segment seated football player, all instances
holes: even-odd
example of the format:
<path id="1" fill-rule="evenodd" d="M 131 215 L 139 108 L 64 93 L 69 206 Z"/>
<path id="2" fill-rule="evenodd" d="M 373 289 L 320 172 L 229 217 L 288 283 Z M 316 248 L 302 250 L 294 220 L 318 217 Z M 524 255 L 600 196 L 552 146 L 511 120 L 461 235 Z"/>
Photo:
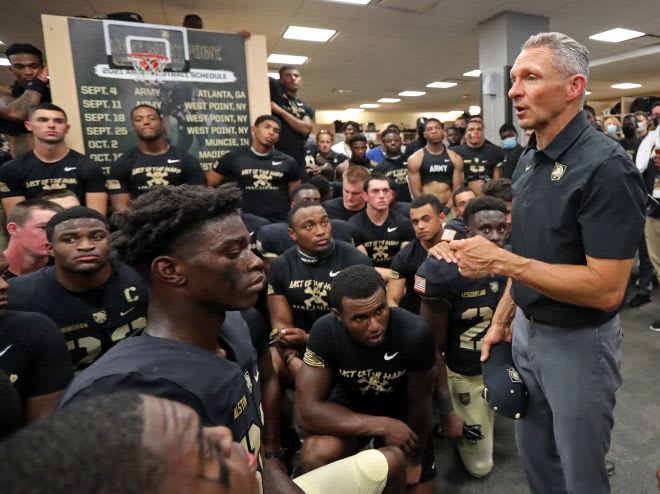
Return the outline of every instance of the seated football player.
<path id="1" fill-rule="evenodd" d="M 277 361 L 275 365 L 279 375 L 286 375 L 284 365 L 291 375 L 295 376 L 297 367 L 289 366 L 292 352 L 296 352 L 301 357 L 306 345 L 309 331 L 316 320 L 329 312 L 328 296 L 331 281 L 344 269 L 357 264 L 371 266 L 370 259 L 350 244 L 332 238 L 332 227 L 326 211 L 320 204 L 304 202 L 295 206 L 289 213 L 289 234 L 296 245 L 289 249 L 272 264 L 269 274 L 268 303 L 271 325 L 276 330 L 272 336 L 280 357 L 289 361 Z"/>
<path id="2" fill-rule="evenodd" d="M 60 212 L 53 216 L 46 225 L 46 234 L 48 241 L 48 253 L 55 258 L 55 264 L 30 274 L 10 280 L 9 308 L 15 310 L 29 310 L 45 314 L 57 324 L 64 335 L 75 367 L 80 369 L 90 364 L 113 345 L 133 331 L 146 326 L 146 313 L 148 294 L 144 280 L 131 268 L 110 258 L 110 235 L 107 221 L 104 216 L 90 208 L 78 206 Z"/>
<path id="3" fill-rule="evenodd" d="M 8 377 L 11 384 L 19 395 L 22 406 L 21 418 L 28 422 L 49 415 L 65 389 L 73 377 L 73 369 L 64 339 L 56 324 L 44 315 L 33 312 L 7 310 L 7 301 L 9 286 L 4 277 L 0 274 L 0 368 Z M 0 400 L 0 413 L 9 413 L 9 401 Z M 5 273 L 8 263 L 0 253 L 0 273 Z"/>
<path id="4" fill-rule="evenodd" d="M 9 234 L 9 242 L 4 254 L 9 266 L 5 273 L 5 278 L 11 278 L 34 272 L 46 266 L 50 259 L 47 249 L 47 242 L 45 228 L 50 218 L 64 209 L 55 203 L 41 199 L 28 199 L 15 205 L 7 219 L 7 230 Z"/>
<path id="5" fill-rule="evenodd" d="M 369 170 L 361 166 L 352 166 L 346 170 L 342 177 L 341 197 L 338 197 L 324 201 L 323 204 L 331 219 L 341 219 L 346 221 L 364 209 L 366 204 L 363 193 L 363 186 L 364 182 L 369 176 Z"/>
<path id="6" fill-rule="evenodd" d="M 124 261 L 149 279 L 150 297 L 147 328 L 123 340 L 76 377 L 60 403 L 63 408 L 83 398 L 128 389 L 186 404 L 198 413 L 203 426 L 226 426 L 245 450 L 257 458 L 257 481 L 264 484 L 264 492 L 303 493 L 290 479 L 278 456 L 261 455 L 262 418 L 261 407 L 261 386 L 256 353 L 245 321 L 237 311 L 250 309 L 266 282 L 262 262 L 249 248 L 249 235 L 239 215 L 240 190 L 230 184 L 206 189 L 183 185 L 157 188 L 139 197 L 115 219 L 118 229 L 114 244 Z M 378 453 L 378 487 L 389 478 L 401 479 L 401 453 L 395 448 Z M 335 493 L 322 482 L 316 491 L 307 489 L 303 492 Z M 354 474 L 351 480 L 361 481 L 365 475 Z M 345 486 L 343 492 L 358 492 Z"/>
<path id="7" fill-rule="evenodd" d="M 363 189 L 363 196 L 367 205 L 365 209 L 351 218 L 348 222 L 353 226 L 355 244 L 358 249 L 368 255 L 379 273 L 387 280 L 390 276 L 390 266 L 393 258 L 407 243 L 415 238 L 415 234 L 409 219 L 392 211 L 390 207 L 392 196 L 392 191 L 389 180 L 383 174 L 373 172 L 364 182 Z"/>
<path id="8" fill-rule="evenodd" d="M 288 231 L 289 227 L 287 223 L 279 222 L 262 227 L 257 234 L 257 246 L 268 268 L 273 261 L 286 250 L 295 245 L 295 243 Z M 321 197 L 320 193 L 316 187 L 309 183 L 304 183 L 297 187 L 291 194 L 291 208 L 293 208 L 298 204 L 309 202 L 317 204 L 321 204 Z M 330 222 L 332 226 L 332 236 L 335 240 L 339 240 L 353 244 L 352 228 L 346 221 L 337 219 L 331 219 Z"/>
<path id="9" fill-rule="evenodd" d="M 422 194 L 414 199 L 411 203 L 410 216 L 416 239 L 409 243 L 396 254 L 391 265 L 391 276 L 387 283 L 387 292 L 388 306 L 393 307 L 398 306 L 418 314 L 421 300 L 414 290 L 414 278 L 418 268 L 426 259 L 428 255 L 428 249 L 438 243 L 443 233 L 443 221 L 445 217 L 444 208 L 437 197 L 431 194 Z"/>
<path id="10" fill-rule="evenodd" d="M 433 348 L 433 336 L 423 319 L 403 309 L 387 307 L 385 282 L 375 270 L 367 266 L 355 266 L 342 270 L 333 280 L 329 298 L 333 311 L 317 320 L 312 328 L 302 364 L 296 379 L 296 419 L 306 434 L 300 456 L 300 469 L 305 472 L 355 453 L 373 438 L 375 445 L 391 445 L 401 447 L 408 458 L 408 492 L 432 493 L 435 474 L 432 442 L 430 438 L 432 411 L 432 390 L 435 378 L 435 354 Z"/>
<path id="11" fill-rule="evenodd" d="M 484 278 L 467 278 L 461 275 L 456 264 L 429 257 L 420 267 L 415 278 L 414 288 L 422 299 L 420 314 L 435 332 L 438 363 L 437 390 L 441 413 L 443 434 L 453 440 L 457 440 L 457 447 L 462 461 L 468 472 L 475 477 L 483 477 L 493 469 L 493 435 L 494 413 L 482 397 L 484 387 L 480 359 L 482 340 L 490 324 L 492 316 L 505 289 L 507 280 L 501 276 L 491 276 Z M 467 237 L 481 236 L 503 247 L 508 231 L 505 205 L 500 199 L 484 196 L 473 200 L 468 204 L 463 215 Z M 477 429 L 483 438 L 470 440 L 463 435 L 466 424 L 472 430 Z"/>
<path id="12" fill-rule="evenodd" d="M 477 197 L 473 190 L 467 187 L 460 187 L 455 189 L 452 195 L 452 199 L 453 205 L 452 209 L 453 217 L 446 222 L 441 240 L 443 242 L 448 242 L 465 238 L 465 224 L 463 218 L 463 212 L 470 201 Z"/>

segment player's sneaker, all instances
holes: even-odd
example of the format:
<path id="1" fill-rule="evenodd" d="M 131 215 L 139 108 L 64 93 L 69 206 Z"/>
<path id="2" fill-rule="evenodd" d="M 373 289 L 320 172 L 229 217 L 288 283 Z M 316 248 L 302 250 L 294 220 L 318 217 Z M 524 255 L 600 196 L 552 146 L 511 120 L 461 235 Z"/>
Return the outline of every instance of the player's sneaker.
<path id="1" fill-rule="evenodd" d="M 657 321 L 652 322 L 649 328 L 651 331 L 660 332 L 660 319 L 656 320 Z"/>

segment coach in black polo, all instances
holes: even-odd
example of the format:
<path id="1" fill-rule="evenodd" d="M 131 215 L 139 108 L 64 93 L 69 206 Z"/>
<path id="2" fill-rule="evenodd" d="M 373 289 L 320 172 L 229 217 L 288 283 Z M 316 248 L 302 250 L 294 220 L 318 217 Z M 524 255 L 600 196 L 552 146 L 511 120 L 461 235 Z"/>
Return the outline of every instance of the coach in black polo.
<path id="1" fill-rule="evenodd" d="M 638 239 L 643 229 L 645 196 L 641 177 L 621 146 L 589 126 L 581 110 L 588 76 L 589 56 L 587 49 L 562 33 L 539 33 L 527 39 L 511 70 L 512 87 L 509 93 L 522 128 L 535 130 L 513 176 L 512 254 L 479 237 L 451 242 L 462 274 L 471 277 L 493 274 L 511 277 L 482 346 L 482 361 L 488 358 L 491 344 L 512 338 L 510 326 L 515 314 L 512 357 L 529 390 L 528 414 L 514 425 L 520 456 L 532 493 L 606 494 L 611 492 L 604 458 L 609 447 L 616 390 L 621 383 L 620 367 L 622 331 L 617 313 L 623 299 Z"/>

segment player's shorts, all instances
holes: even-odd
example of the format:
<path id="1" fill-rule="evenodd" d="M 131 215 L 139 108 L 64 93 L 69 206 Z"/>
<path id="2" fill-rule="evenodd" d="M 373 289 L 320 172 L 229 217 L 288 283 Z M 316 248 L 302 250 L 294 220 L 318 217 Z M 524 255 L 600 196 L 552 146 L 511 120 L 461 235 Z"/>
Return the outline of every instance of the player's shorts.
<path id="1" fill-rule="evenodd" d="M 469 376 L 456 373 L 447 368 L 448 383 L 454 412 L 464 420 L 469 425 L 480 424 L 483 439 L 472 442 L 462 439 L 456 444 L 463 464 L 471 475 L 478 478 L 486 475 L 493 469 L 493 445 L 494 413 L 489 407 L 487 401 L 481 396 L 484 387 L 482 375 Z"/>
<path id="2" fill-rule="evenodd" d="M 386 457 L 379 450 L 369 449 L 347 458 L 342 459 L 319 468 L 293 479 L 293 482 L 297 485 L 307 494 L 380 494 L 386 486 L 388 473 L 388 465 Z"/>

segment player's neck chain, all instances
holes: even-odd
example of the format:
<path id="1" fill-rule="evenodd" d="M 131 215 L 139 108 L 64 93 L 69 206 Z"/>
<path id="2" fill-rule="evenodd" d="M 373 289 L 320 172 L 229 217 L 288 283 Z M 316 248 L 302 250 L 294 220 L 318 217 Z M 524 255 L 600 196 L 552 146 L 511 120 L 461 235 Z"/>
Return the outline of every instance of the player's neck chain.
<path id="1" fill-rule="evenodd" d="M 301 249 L 297 246 L 297 252 L 300 259 L 304 264 L 313 265 L 322 265 L 331 257 L 334 252 L 336 246 L 335 244 L 335 240 L 331 238 L 330 243 L 330 247 L 325 251 L 321 253 L 316 256 L 311 256 L 301 251 Z"/>

